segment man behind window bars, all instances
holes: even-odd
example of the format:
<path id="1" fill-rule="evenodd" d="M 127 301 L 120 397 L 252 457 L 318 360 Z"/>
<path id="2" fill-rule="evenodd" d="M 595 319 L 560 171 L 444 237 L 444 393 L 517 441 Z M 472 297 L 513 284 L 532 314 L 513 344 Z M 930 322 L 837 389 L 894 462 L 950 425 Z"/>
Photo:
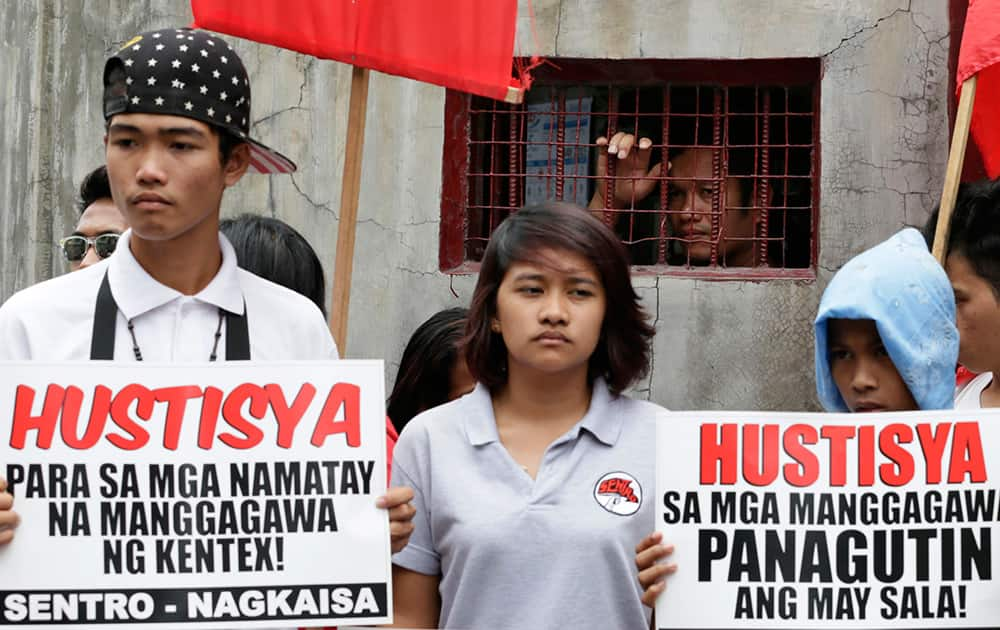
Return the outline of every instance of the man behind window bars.
<path id="1" fill-rule="evenodd" d="M 731 267 L 747 267 L 763 264 L 779 267 L 804 267 L 809 265 L 809 213 L 789 213 L 780 209 L 792 201 L 808 210 L 809 185 L 780 176 L 772 180 L 760 165 L 769 158 L 773 172 L 788 169 L 787 156 L 773 150 L 766 138 L 760 138 L 760 113 L 755 92 L 726 91 L 722 102 L 733 100 L 720 109 L 729 113 L 719 116 L 719 88 L 677 86 L 670 89 L 670 107 L 664 107 L 661 89 L 624 90 L 616 93 L 615 106 L 599 92 L 593 109 L 607 111 L 607 118 L 594 117 L 597 154 L 593 193 L 589 205 L 628 243 L 634 264 L 658 264 Z M 813 141 L 809 130 L 795 141 L 808 146 Z M 790 171 L 809 173 L 809 163 L 795 164 Z M 766 191 L 757 188 L 765 179 L 771 180 Z M 771 112 L 771 116 L 786 117 L 787 112 Z"/>
<path id="2" fill-rule="evenodd" d="M 667 215 L 659 220 L 669 220 L 670 234 L 676 249 L 669 258 L 672 264 L 706 265 L 712 263 L 729 267 L 752 267 L 758 258 L 757 241 L 761 211 L 753 206 L 753 149 L 715 149 L 710 146 L 682 148 L 669 156 L 667 175 L 670 179 L 667 195 Z M 625 212 L 650 195 L 658 186 L 663 163 L 649 166 L 653 142 L 644 136 L 637 141 L 633 134 L 618 132 L 609 139 L 603 136 L 597 139 L 597 145 L 608 148 L 599 152 L 597 171 L 599 184 L 590 204 L 590 208 L 601 210 L 604 219 L 610 223 L 617 223 Z M 728 162 L 728 175 L 717 192 L 713 176 L 715 153 L 729 152 L 717 158 Z M 618 161 L 610 199 L 605 201 L 608 157 L 613 155 Z M 719 214 L 716 259 L 712 261 L 712 243 L 716 238 L 712 231 L 713 213 Z"/>
<path id="3" fill-rule="evenodd" d="M 646 238 L 668 239 L 665 253 L 669 264 L 707 265 L 712 264 L 728 267 L 752 267 L 760 257 L 757 249 L 762 211 L 753 202 L 755 161 L 754 148 L 722 148 L 712 142 L 713 125 L 703 123 L 696 127 L 693 118 L 682 118 L 670 121 L 673 148 L 668 151 L 667 172 L 663 173 L 662 160 L 650 166 L 655 149 L 648 130 L 639 128 L 635 134 L 620 130 L 609 138 L 605 134 L 598 138 L 597 185 L 589 207 L 600 211 L 605 221 L 614 226 L 657 190 L 665 175 L 669 179 L 666 194 L 666 216 L 657 212 L 654 226 L 648 220 L 635 226 L 635 218 L 629 219 L 628 238 L 634 242 Z M 611 184 L 607 181 L 609 156 L 616 160 Z M 640 258 L 650 258 L 649 253 L 640 250 L 634 253 Z M 727 177 L 719 179 L 713 177 L 716 168 Z M 658 200 L 651 207 L 662 208 L 662 202 Z M 712 256 L 713 242 L 717 243 L 714 261 Z M 718 220 L 713 234 L 713 214 Z"/>

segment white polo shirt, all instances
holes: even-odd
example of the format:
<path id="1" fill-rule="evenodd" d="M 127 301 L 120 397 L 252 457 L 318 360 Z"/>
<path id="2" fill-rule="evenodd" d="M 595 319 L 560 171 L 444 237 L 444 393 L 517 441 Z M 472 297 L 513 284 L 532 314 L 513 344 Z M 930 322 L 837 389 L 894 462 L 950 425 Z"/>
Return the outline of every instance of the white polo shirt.
<path id="1" fill-rule="evenodd" d="M 144 361 L 175 362 L 207 361 L 211 353 L 219 320 L 219 308 L 238 314 L 247 313 L 251 359 L 264 361 L 337 359 L 337 350 L 319 308 L 304 296 L 237 267 L 235 251 L 224 235 L 219 235 L 223 263 L 213 280 L 197 295 L 187 296 L 158 282 L 140 266 L 129 249 L 130 230 L 121 235 L 114 254 L 96 265 L 45 281 L 18 292 L 0 306 L 0 360 L 29 360 L 52 361 L 89 359 L 97 293 L 106 271 L 117 308 L 114 360 L 136 361 L 127 322 L 133 320 L 135 336 Z M 226 328 L 224 323 L 217 351 L 218 360 L 225 360 Z"/>
<path id="2" fill-rule="evenodd" d="M 611 396 L 603 380 L 594 383 L 591 405 L 583 419 L 548 447 L 534 480 L 515 462 L 499 439 L 489 391 L 480 384 L 469 395 L 416 416 L 404 429 L 394 451 L 392 485 L 414 487 L 415 529 L 406 548 L 392 557 L 395 564 L 420 573 L 441 576 L 441 628 L 539 628 L 648 629 L 651 611 L 641 603 L 634 547 L 654 529 L 655 417 L 660 407 L 647 402 Z"/>

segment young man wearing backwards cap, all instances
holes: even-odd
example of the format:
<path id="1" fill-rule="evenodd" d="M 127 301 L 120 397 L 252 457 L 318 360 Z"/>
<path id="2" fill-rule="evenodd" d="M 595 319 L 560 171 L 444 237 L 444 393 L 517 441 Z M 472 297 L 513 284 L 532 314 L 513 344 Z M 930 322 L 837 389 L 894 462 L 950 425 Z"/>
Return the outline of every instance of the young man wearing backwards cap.
<path id="1" fill-rule="evenodd" d="M 220 206 L 225 189 L 236 184 L 249 169 L 262 174 L 294 172 L 294 162 L 250 137 L 250 86 L 245 68 L 235 51 L 215 34 L 191 29 L 164 29 L 135 36 L 107 61 L 104 71 L 103 109 L 106 122 L 106 161 L 113 199 L 131 227 L 120 238 L 113 255 L 86 269 L 43 282 L 15 294 L 0 309 L 0 360 L 51 361 L 97 359 L 123 361 L 310 360 L 337 359 L 337 351 L 321 311 L 306 297 L 238 268 L 234 249 L 218 231 Z M 406 545 L 412 525 L 412 489 L 395 487 L 379 500 L 389 511 L 394 552 Z M 0 543 L 10 542 L 16 522 L 8 492 L 0 494 Z"/>

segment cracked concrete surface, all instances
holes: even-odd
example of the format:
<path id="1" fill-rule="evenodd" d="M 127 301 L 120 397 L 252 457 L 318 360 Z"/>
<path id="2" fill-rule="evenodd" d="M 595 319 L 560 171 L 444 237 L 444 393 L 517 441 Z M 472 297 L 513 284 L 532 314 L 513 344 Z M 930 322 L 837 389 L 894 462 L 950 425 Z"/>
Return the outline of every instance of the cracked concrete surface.
<path id="1" fill-rule="evenodd" d="M 520 0 L 517 54 L 601 58 L 719 59 L 821 57 L 819 260 L 816 281 L 715 282 L 672 277 L 636 276 L 635 285 L 657 329 L 651 373 L 632 392 L 675 409 L 812 409 L 814 403 L 811 322 L 823 286 L 848 258 L 906 225 L 922 223 L 939 195 L 947 152 L 947 6 L 939 0 L 534 0 Z M 65 269 L 53 245 L 75 223 L 74 185 L 103 158 L 100 77 L 104 56 L 138 31 L 192 22 L 188 0 L 49 0 L 0 2 L 1 142 L 13 155 L 0 166 L 0 238 L 4 263 L 0 273 L 0 297 Z M 474 287 L 474 275 L 448 276 L 438 270 L 444 98 L 443 89 L 373 72 L 369 95 L 347 356 L 385 358 L 389 384 L 406 340 L 418 323 L 440 308 L 466 304 Z M 253 133 L 299 163 L 295 176 L 248 176 L 227 195 L 223 213 L 258 212 L 288 220 L 316 246 L 331 281 L 338 221 L 350 75 L 350 67 L 237 40 L 254 86 Z"/>
<path id="2" fill-rule="evenodd" d="M 842 38 L 838 44 L 832 49 L 819 55 L 822 57 L 826 57 L 836 53 L 846 44 L 850 43 L 856 38 L 866 32 L 876 29 L 881 23 L 894 17 L 900 13 L 909 13 L 911 8 L 912 0 L 907 2 L 906 8 L 897 8 L 887 15 L 876 19 L 873 23 L 863 25 L 852 33 Z"/>
<path id="3" fill-rule="evenodd" d="M 914 0 L 885 14 L 841 43 L 825 60 L 822 138 L 824 153 L 822 173 L 824 209 L 835 209 L 840 220 L 821 223 L 821 266 L 836 268 L 854 253 L 872 245 L 907 224 L 922 224 L 939 197 L 947 154 L 947 22 L 938 3 Z"/>

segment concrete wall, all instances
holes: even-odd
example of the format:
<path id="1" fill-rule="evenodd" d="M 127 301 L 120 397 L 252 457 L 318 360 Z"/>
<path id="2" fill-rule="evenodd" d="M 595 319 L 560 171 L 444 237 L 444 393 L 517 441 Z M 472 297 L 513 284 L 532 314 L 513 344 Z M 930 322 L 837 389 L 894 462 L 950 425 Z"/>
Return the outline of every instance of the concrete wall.
<path id="1" fill-rule="evenodd" d="M 739 58 L 818 57 L 822 58 L 820 251 L 818 281 L 715 282 L 665 277 L 637 277 L 636 283 L 657 324 L 654 371 L 638 394 L 675 409 L 814 409 L 811 322 L 825 281 L 851 256 L 907 224 L 923 222 L 939 193 L 947 152 L 947 2 L 933 0 L 534 0 L 535 43 L 526 2 L 522 2 L 517 41 L 521 54 L 607 58 Z M 137 31 L 192 22 L 186 0 L 12 0 L 0 4 L 0 142 L 6 158 L 0 166 L 0 297 L 65 269 L 53 244 L 74 225 L 74 184 L 101 160 L 100 77 L 104 56 Z M 443 131 L 444 90 L 391 76 L 372 74 L 347 356 L 386 358 L 390 384 L 404 343 L 415 325 L 440 308 L 468 303 L 475 277 L 441 275 L 437 265 Z M 301 170 L 293 176 L 248 176 L 226 199 L 225 214 L 252 210 L 284 218 L 308 236 L 331 271 L 335 247 L 350 68 L 240 41 L 236 45 L 248 67 L 254 89 L 254 133 L 297 160 Z"/>

